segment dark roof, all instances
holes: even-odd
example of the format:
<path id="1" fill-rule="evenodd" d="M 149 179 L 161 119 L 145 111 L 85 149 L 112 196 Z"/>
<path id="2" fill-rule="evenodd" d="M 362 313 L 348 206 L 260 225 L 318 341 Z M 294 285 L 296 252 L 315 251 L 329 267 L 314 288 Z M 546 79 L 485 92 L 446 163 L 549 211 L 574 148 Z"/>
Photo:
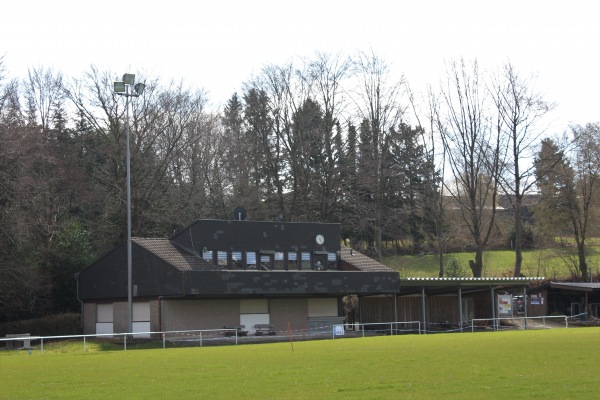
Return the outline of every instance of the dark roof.
<path id="1" fill-rule="evenodd" d="M 600 283 L 596 282 L 597 283 L 577 282 L 551 282 L 550 285 L 552 288 L 567 289 L 571 290 L 588 292 L 592 292 L 596 290 L 600 290 Z"/>
<path id="2" fill-rule="evenodd" d="M 489 288 L 509 287 L 516 288 L 529 286 L 532 282 L 545 280 L 543 277 L 456 277 L 434 278 L 435 277 L 423 278 L 415 277 L 413 278 L 401 278 L 399 282 L 401 294 L 413 294 L 418 293 L 423 289 L 430 294 L 437 294 L 452 293 L 459 289 L 467 291 L 475 291 L 486 290 Z"/>
<path id="3" fill-rule="evenodd" d="M 357 269 L 361 271 L 376 272 L 393 272 L 393 269 L 353 249 L 346 247 L 342 246 L 341 251 L 341 260 L 353 266 Z"/>
<path id="4" fill-rule="evenodd" d="M 206 260 L 183 249 L 172 243 L 169 239 L 147 238 L 132 238 L 132 241 L 141 246 L 167 263 L 181 271 L 221 270 L 221 267 L 214 266 L 210 260 Z M 358 271 L 379 272 L 394 272 L 393 269 L 357 251 L 347 247 L 342 247 L 341 252 L 341 260 L 355 267 Z"/>
<path id="5" fill-rule="evenodd" d="M 132 281 L 137 290 L 134 296 L 142 298 L 155 296 L 220 298 L 274 296 L 286 297 L 293 296 L 339 296 L 348 294 L 371 295 L 395 293 L 398 287 L 399 274 L 389 269 L 381 271 L 368 270 L 370 268 L 388 268 L 376 262 L 365 262 L 368 258 L 354 251 L 352 260 L 359 261 L 360 268 L 347 271 L 332 270 L 322 271 L 305 270 L 283 271 L 230 270 L 218 266 L 214 266 L 211 261 L 205 260 L 165 239 L 132 238 L 133 262 Z M 100 260 L 84 269 L 79 275 L 80 300 L 96 299 L 127 298 L 127 267 L 125 246 L 121 245 Z"/>
<path id="6" fill-rule="evenodd" d="M 211 261 L 208 261 L 187 251 L 175 246 L 172 242 L 167 239 L 151 238 L 132 238 L 132 241 L 144 248 L 159 258 L 181 271 L 192 271 L 213 270 L 217 268 Z"/>

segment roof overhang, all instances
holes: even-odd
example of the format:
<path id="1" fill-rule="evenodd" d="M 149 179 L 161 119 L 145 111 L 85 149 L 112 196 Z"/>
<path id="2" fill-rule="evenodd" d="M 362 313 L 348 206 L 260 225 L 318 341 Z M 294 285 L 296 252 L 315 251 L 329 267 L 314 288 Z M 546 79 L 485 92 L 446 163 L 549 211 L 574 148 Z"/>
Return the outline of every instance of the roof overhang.
<path id="1" fill-rule="evenodd" d="M 399 280 L 400 290 L 399 295 L 408 295 L 422 292 L 423 290 L 428 294 L 432 295 L 439 294 L 447 294 L 456 292 L 460 289 L 463 293 L 487 290 L 494 288 L 520 288 L 529 286 L 533 282 L 538 282 L 544 279 L 543 277 L 518 277 L 514 278 L 510 277 L 486 277 L 482 278 L 404 278 Z"/>
<path id="2" fill-rule="evenodd" d="M 551 288 L 576 291 L 589 292 L 600 291 L 600 283 L 573 282 L 551 282 L 550 284 Z"/>

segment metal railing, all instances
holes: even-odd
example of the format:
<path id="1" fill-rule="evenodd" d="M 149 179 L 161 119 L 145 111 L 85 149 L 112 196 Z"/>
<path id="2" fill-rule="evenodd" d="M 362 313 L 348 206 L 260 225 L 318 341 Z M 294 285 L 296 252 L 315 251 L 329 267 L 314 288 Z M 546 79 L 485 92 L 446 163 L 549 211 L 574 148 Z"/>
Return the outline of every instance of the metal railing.
<path id="1" fill-rule="evenodd" d="M 557 316 L 520 317 L 505 317 L 497 318 L 475 319 L 471 320 L 471 331 L 475 332 L 476 329 L 486 327 L 492 327 L 494 331 L 513 329 L 543 329 L 556 328 L 558 327 L 556 321 L 560 321 L 560 327 L 562 327 L 564 320 L 564 328 L 569 328 L 569 319 L 578 320 L 587 313 L 578 314 L 578 315 L 570 316 L 563 315 Z M 554 324 L 548 324 L 548 322 L 554 322 Z"/>
<path id="2" fill-rule="evenodd" d="M 0 343 L 4 342 L 27 341 L 31 342 L 40 340 L 40 351 L 44 352 L 44 341 L 54 341 L 64 339 L 83 339 L 83 351 L 86 352 L 87 348 L 87 340 L 90 338 L 99 339 L 117 339 L 122 338 L 124 350 L 127 350 L 127 342 L 129 336 L 129 340 L 140 340 L 152 339 L 153 334 L 156 340 L 157 335 L 162 341 L 163 348 L 166 348 L 166 342 L 171 340 L 186 341 L 197 341 L 201 347 L 205 338 L 206 334 L 213 334 L 217 333 L 222 334 L 226 332 L 236 331 L 230 338 L 237 346 L 238 342 L 238 334 L 237 329 L 209 329 L 207 330 L 191 330 L 152 332 L 118 333 L 107 333 L 72 335 L 44 336 L 29 336 L 0 338 Z M 31 350 L 31 346 L 23 349 Z M 173 335 L 170 339 L 167 335 Z"/>
<path id="3" fill-rule="evenodd" d="M 152 331 L 128 333 L 106 333 L 71 335 L 45 336 L 28 336 L 0 338 L 0 342 L 26 342 L 30 343 L 39 341 L 39 350 L 44 353 L 44 343 L 60 340 L 82 340 L 83 353 L 87 351 L 87 347 L 89 339 L 111 339 L 111 342 L 122 342 L 124 351 L 128 349 L 128 345 L 141 341 L 150 341 L 161 342 L 163 348 L 167 348 L 167 343 L 180 344 L 193 344 L 201 347 L 208 343 L 223 344 L 221 345 L 232 344 L 238 345 L 242 339 L 244 343 L 273 341 L 280 340 L 299 340 L 321 339 L 329 337 L 335 338 L 341 334 L 335 330 L 339 325 L 321 325 L 317 331 L 299 330 L 277 332 L 277 336 L 257 336 L 247 337 L 245 333 L 243 338 L 238 328 L 164 331 L 156 332 Z M 368 323 L 342 324 L 344 333 L 354 332 L 359 336 L 365 337 L 366 335 L 389 334 L 393 335 L 415 333 L 421 333 L 421 321 L 416 321 L 404 322 Z M 20 347 L 30 351 L 34 346 Z M 411 325 L 417 328 L 406 328 Z"/>
<path id="4" fill-rule="evenodd" d="M 111 342 L 118 342 L 122 339 L 123 349 L 127 350 L 128 342 L 150 341 L 161 342 L 162 348 L 166 348 L 168 342 L 176 345 L 182 343 L 192 343 L 201 347 L 208 343 L 221 345 L 232 344 L 238 345 L 242 341 L 246 343 L 289 340 L 298 340 L 323 339 L 329 337 L 334 339 L 338 336 L 354 333 L 354 337 L 359 336 L 363 337 L 379 335 L 420 334 L 425 333 L 425 324 L 421 321 L 397 321 L 377 323 L 361 323 L 321 326 L 318 331 L 298 330 L 278 331 L 276 336 L 259 336 L 250 338 L 243 334 L 236 328 L 167 331 L 156 332 L 108 333 L 49 336 L 15 336 L 0 338 L 0 343 L 7 342 L 18 342 L 29 343 L 28 347 L 20 347 L 31 352 L 33 348 L 31 342 L 40 341 L 40 351 L 44 353 L 44 343 L 49 341 L 82 339 L 83 352 L 86 352 L 88 339 L 116 339 Z M 578 320 L 587 314 L 583 313 L 575 316 L 552 316 L 474 319 L 470 321 L 471 333 L 481 328 L 488 329 L 492 327 L 494 332 L 504 329 L 543 329 L 559 327 L 569 328 L 569 320 Z M 459 331 L 468 331 L 469 322 L 465 321 L 463 328 Z M 345 328 L 341 333 L 336 331 L 336 326 Z"/>
<path id="5" fill-rule="evenodd" d="M 345 325 L 347 330 L 351 330 L 352 326 L 356 329 L 357 326 L 362 333 L 362 337 L 366 336 L 365 335 L 365 330 L 368 332 L 382 332 L 387 334 L 394 335 L 410 333 L 416 333 L 420 334 L 422 332 L 421 327 L 421 321 L 403 321 L 401 322 L 398 321 L 394 322 L 372 323 L 365 323 L 347 324 Z M 399 327 L 405 327 L 410 325 L 416 325 L 417 329 L 402 329 Z"/>

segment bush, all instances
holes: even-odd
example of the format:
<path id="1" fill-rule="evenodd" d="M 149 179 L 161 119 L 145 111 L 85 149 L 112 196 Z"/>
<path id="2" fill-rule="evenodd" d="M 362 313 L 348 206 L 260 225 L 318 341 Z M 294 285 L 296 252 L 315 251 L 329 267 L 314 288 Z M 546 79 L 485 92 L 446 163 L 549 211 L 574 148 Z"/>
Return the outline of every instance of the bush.
<path id="1" fill-rule="evenodd" d="M 0 324 L 0 336 L 6 336 L 6 334 L 23 334 L 28 333 L 34 336 L 48 336 L 71 335 L 76 335 L 81 333 L 81 326 L 80 315 L 76 313 L 65 313 L 33 319 L 7 322 Z"/>
<path id="2" fill-rule="evenodd" d="M 448 260 L 448 261 L 445 268 L 445 276 L 448 277 L 465 277 L 467 276 L 465 268 L 462 263 L 458 259 L 454 258 L 452 258 Z"/>

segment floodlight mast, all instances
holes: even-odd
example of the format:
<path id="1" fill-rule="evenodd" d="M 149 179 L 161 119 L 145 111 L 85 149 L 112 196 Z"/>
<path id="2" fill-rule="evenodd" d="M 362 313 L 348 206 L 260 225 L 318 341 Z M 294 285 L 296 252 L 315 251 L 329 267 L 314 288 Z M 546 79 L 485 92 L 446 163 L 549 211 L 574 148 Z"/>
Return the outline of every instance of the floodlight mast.
<path id="1" fill-rule="evenodd" d="M 125 124 L 126 142 L 126 179 L 127 227 L 127 281 L 128 303 L 128 333 L 133 333 L 133 314 L 132 299 L 133 295 L 132 290 L 132 256 L 131 227 L 131 168 L 130 151 L 129 128 L 129 97 L 139 97 L 143 92 L 145 87 L 144 83 L 138 83 L 134 85 L 136 75 L 127 73 L 123 75 L 123 80 L 114 82 L 114 94 L 126 96 L 126 120 Z M 133 93 L 131 90 L 133 87 Z"/>

